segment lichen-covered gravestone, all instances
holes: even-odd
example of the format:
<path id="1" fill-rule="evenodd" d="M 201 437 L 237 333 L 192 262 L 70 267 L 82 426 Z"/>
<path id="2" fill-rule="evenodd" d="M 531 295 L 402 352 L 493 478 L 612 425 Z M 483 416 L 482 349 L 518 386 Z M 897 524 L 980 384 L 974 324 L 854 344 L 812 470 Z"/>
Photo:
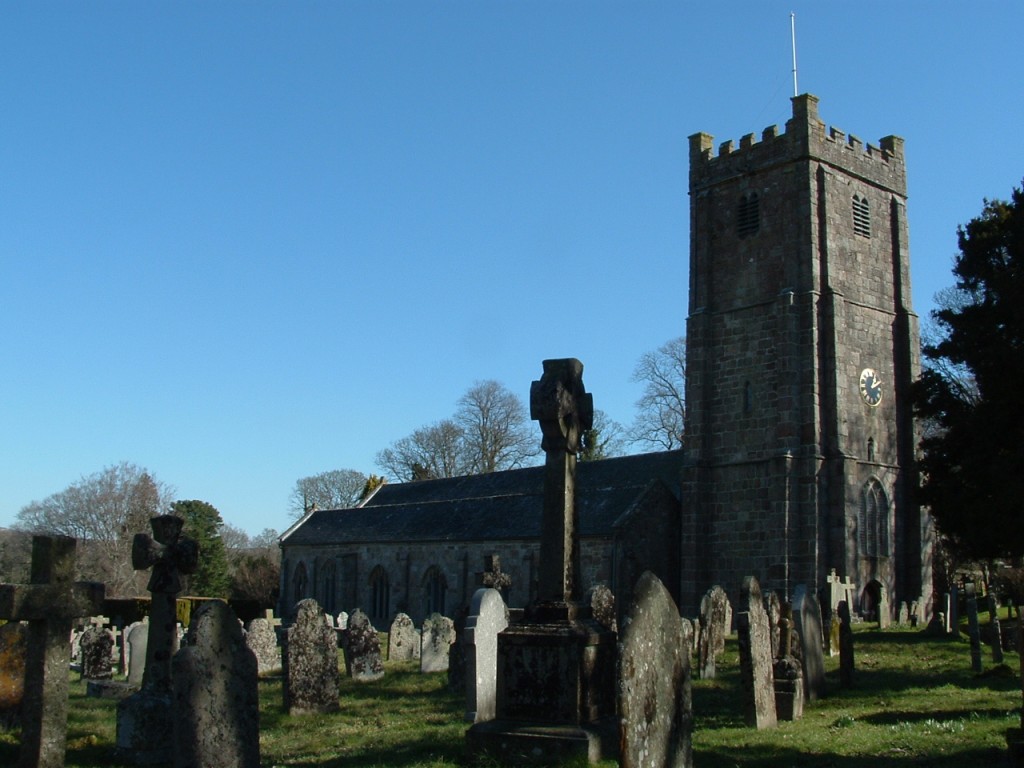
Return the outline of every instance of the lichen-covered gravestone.
<path id="1" fill-rule="evenodd" d="M 646 571 L 635 586 L 632 602 L 624 617 L 619 647 L 619 708 L 622 720 L 620 765 L 624 768 L 647 768 L 651 766 L 670 768 L 690 768 L 692 764 L 692 706 L 688 639 L 676 606 L 669 592 L 656 576 Z"/>
<path id="2" fill-rule="evenodd" d="M 314 599 L 308 598 L 299 602 L 296 607 L 295 623 L 287 630 L 283 656 L 284 662 L 284 707 L 289 714 L 306 714 L 338 711 L 339 697 L 336 632 L 326 623 L 324 611 Z"/>
<path id="3" fill-rule="evenodd" d="M 172 664 L 175 705 L 174 712 L 175 768 L 260 768 L 258 678 L 256 657 L 245 643 L 237 617 L 228 605 L 219 601 L 210 601 L 199 607 L 192 615 L 185 645 L 175 654 Z"/>
<path id="4" fill-rule="evenodd" d="M 497 663 L 498 633 L 508 626 L 508 611 L 499 591 L 491 588 L 483 588 L 474 593 L 463 633 L 466 661 L 466 692 L 467 702 L 465 716 L 467 722 L 482 722 L 494 719 L 496 715 Z"/>
<path id="5" fill-rule="evenodd" d="M 702 679 L 714 679 L 716 672 L 716 656 L 725 649 L 725 637 L 729 631 L 728 625 L 731 609 L 726 593 L 720 586 L 714 585 L 701 600 L 701 628 L 698 668 Z"/>
<path id="6" fill-rule="evenodd" d="M 777 656 L 773 663 L 773 671 L 777 720 L 784 721 L 795 721 L 802 718 L 804 693 L 802 665 L 794 653 L 794 637 L 795 631 L 791 604 L 785 603 L 780 606 L 779 631 L 779 646 Z"/>
<path id="7" fill-rule="evenodd" d="M 80 640 L 81 658 L 81 678 L 87 680 L 110 680 L 113 675 L 111 656 L 114 643 L 114 638 L 112 633 L 102 626 L 94 625 L 84 631 Z"/>
<path id="8" fill-rule="evenodd" d="M 256 657 L 258 674 L 265 675 L 279 673 L 282 668 L 281 653 L 278 646 L 276 634 L 270 621 L 264 618 L 257 618 L 250 621 L 246 631 L 245 640 L 247 645 Z"/>
<path id="9" fill-rule="evenodd" d="M 345 633 L 344 652 L 347 673 L 352 680 L 359 682 L 371 682 L 384 676 L 384 669 L 378 633 L 367 615 L 361 610 L 357 609 L 350 615 L 347 629 Z"/>
<path id="10" fill-rule="evenodd" d="M 604 627 L 617 633 L 616 610 L 615 595 L 608 586 L 602 583 L 594 586 L 589 592 L 589 603 L 595 620 Z"/>
<path id="11" fill-rule="evenodd" d="M 814 702 L 824 695 L 825 677 L 821 612 L 819 604 L 814 594 L 808 590 L 806 585 L 800 584 L 795 588 L 793 598 L 793 616 L 800 642 L 800 657 L 803 672 L 805 700 Z"/>
<path id="12" fill-rule="evenodd" d="M 449 648 L 455 641 L 455 634 L 454 623 L 450 618 L 434 613 L 425 620 L 421 632 L 420 668 L 422 673 L 443 672 L 448 670 L 449 660 Z"/>
<path id="13" fill-rule="evenodd" d="M 411 618 L 406 613 L 398 613 L 393 621 L 389 631 L 388 646 L 388 661 L 410 661 L 419 657 L 420 647 L 420 637 Z"/>
<path id="14" fill-rule="evenodd" d="M 770 631 L 759 583 L 754 576 L 746 576 L 743 581 L 741 592 L 741 602 L 743 609 L 737 616 L 741 680 L 744 693 L 745 718 L 747 725 L 761 729 L 777 727 L 773 676 Z"/>

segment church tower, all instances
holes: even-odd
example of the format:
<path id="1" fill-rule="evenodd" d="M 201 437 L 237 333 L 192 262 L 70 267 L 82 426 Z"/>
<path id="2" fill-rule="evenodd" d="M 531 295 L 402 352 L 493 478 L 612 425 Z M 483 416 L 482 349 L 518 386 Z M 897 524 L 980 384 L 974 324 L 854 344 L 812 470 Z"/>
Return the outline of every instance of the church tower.
<path id="1" fill-rule="evenodd" d="M 862 614 L 875 612 L 883 586 L 890 605 L 931 597 L 929 528 L 915 501 L 914 428 L 907 390 L 920 371 L 918 325 L 911 303 L 903 139 L 888 135 L 875 148 L 824 124 L 818 117 L 818 98 L 805 94 L 792 99 L 792 116 L 782 133 L 770 126 L 757 141 L 752 133 L 713 149 L 713 137 L 701 132 L 690 137 L 690 278 L 687 328 L 686 457 L 683 481 L 682 603 L 693 611 L 704 591 L 717 582 L 733 593 L 746 575 L 757 575 L 763 587 L 790 598 L 797 583 L 821 590 L 831 569 L 855 582 Z"/>

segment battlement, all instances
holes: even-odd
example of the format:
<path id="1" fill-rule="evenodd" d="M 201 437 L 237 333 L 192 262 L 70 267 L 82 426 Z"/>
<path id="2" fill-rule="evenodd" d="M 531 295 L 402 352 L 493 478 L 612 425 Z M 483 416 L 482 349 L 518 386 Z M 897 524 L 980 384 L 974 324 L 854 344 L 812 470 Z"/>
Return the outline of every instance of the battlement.
<path id="1" fill-rule="evenodd" d="M 833 127 L 826 129 L 826 125 L 818 116 L 818 98 L 809 93 L 792 98 L 793 117 L 787 122 L 785 132 L 780 132 L 776 124 L 762 130 L 759 141 L 752 132 L 740 137 L 738 149 L 732 140 L 720 142 L 716 155 L 714 148 L 714 136 L 700 132 L 689 137 L 691 187 L 698 187 L 780 163 L 804 158 L 817 159 L 905 195 L 904 140 L 894 135 L 883 137 L 877 146 L 866 144 L 858 137 Z"/>

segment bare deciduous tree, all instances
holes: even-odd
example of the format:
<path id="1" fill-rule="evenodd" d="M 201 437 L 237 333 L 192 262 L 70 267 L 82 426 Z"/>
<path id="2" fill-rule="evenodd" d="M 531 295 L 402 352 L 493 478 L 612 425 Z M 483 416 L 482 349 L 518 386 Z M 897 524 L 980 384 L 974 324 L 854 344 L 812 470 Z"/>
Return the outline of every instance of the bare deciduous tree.
<path id="1" fill-rule="evenodd" d="M 376 461 L 383 470 L 402 481 L 461 476 L 467 473 L 462 450 L 463 431 L 453 420 L 443 420 L 435 424 L 415 430 L 412 434 L 397 441 L 377 454 Z"/>
<path id="2" fill-rule="evenodd" d="M 337 469 L 298 479 L 290 497 L 290 508 L 293 515 L 299 517 L 314 508 L 321 509 L 332 509 L 349 507 L 359 501 L 368 478 L 363 473 L 350 469 Z"/>
<path id="3" fill-rule="evenodd" d="M 657 450 L 671 450 L 681 448 L 683 444 L 685 415 L 686 349 L 685 337 L 678 337 L 668 341 L 656 350 L 642 355 L 637 364 L 632 379 L 644 385 L 643 394 L 636 404 L 638 411 L 636 418 L 629 431 L 629 442 L 640 446 Z"/>
<path id="4" fill-rule="evenodd" d="M 531 426 L 527 410 L 521 399 L 497 381 L 487 380 L 476 383 L 460 398 L 454 420 L 463 430 L 463 451 L 470 474 L 481 474 L 523 466 L 540 451 L 539 440 Z"/>

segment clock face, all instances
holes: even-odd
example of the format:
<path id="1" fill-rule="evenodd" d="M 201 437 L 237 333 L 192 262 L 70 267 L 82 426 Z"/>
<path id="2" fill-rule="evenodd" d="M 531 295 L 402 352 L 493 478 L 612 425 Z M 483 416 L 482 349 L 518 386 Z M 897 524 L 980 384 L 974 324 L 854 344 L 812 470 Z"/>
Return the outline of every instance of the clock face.
<path id="1" fill-rule="evenodd" d="M 882 399 L 882 387 L 880 379 L 877 373 L 873 369 L 867 368 L 861 372 L 859 383 L 860 392 L 865 402 L 870 406 L 874 407 L 879 405 Z"/>

